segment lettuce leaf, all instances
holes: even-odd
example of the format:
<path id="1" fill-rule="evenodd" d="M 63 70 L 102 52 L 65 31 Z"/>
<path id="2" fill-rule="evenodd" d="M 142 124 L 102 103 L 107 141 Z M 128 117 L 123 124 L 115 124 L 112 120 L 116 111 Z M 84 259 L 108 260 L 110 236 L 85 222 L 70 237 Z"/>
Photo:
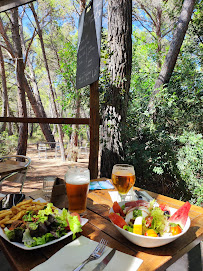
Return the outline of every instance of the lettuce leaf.
<path id="1" fill-rule="evenodd" d="M 32 221 L 33 213 L 35 212 L 31 211 L 27 211 L 25 215 L 24 215 L 22 219 L 25 221 Z"/>
<path id="2" fill-rule="evenodd" d="M 30 247 L 31 247 L 34 242 L 34 239 L 32 238 L 30 234 L 30 230 L 28 229 L 26 229 L 23 234 L 23 239 L 22 240 L 25 246 Z"/>
<path id="3" fill-rule="evenodd" d="M 15 234 L 14 230 L 8 230 L 8 228 L 5 228 L 4 231 L 9 240 L 13 240 L 15 238 Z"/>
<path id="4" fill-rule="evenodd" d="M 51 233 L 47 233 L 41 237 L 33 237 L 34 242 L 33 242 L 31 246 L 37 246 L 42 245 L 51 241 L 55 239 L 55 238 Z"/>
<path id="5" fill-rule="evenodd" d="M 37 217 L 41 217 L 51 215 L 49 214 L 53 215 L 57 215 L 59 213 L 58 209 L 54 209 L 53 207 L 53 203 L 48 203 L 46 208 L 42 210 L 39 210 Z"/>
<path id="6" fill-rule="evenodd" d="M 78 232 L 82 232 L 81 224 L 80 221 L 79 221 L 77 216 L 72 216 L 68 211 L 67 213 L 67 217 L 70 229 L 72 231 L 73 235 L 73 239 L 77 238 L 76 237 L 76 233 Z"/>
<path id="7" fill-rule="evenodd" d="M 164 212 L 158 207 L 156 207 L 152 210 L 151 215 L 152 217 L 153 215 L 152 223 L 150 228 L 154 229 L 158 234 L 159 232 L 161 236 L 162 235 L 166 226 L 167 222 L 167 218 L 164 214 Z"/>
<path id="8" fill-rule="evenodd" d="M 56 218 L 58 222 L 62 225 L 64 226 L 62 227 L 67 227 L 68 224 L 67 221 L 68 218 L 67 217 L 68 212 L 64 207 L 62 210 L 62 213 L 57 215 Z"/>
<path id="9" fill-rule="evenodd" d="M 133 227 L 127 226 L 129 225 L 125 225 L 124 224 L 123 229 L 128 231 L 130 232 L 133 232 Z"/>

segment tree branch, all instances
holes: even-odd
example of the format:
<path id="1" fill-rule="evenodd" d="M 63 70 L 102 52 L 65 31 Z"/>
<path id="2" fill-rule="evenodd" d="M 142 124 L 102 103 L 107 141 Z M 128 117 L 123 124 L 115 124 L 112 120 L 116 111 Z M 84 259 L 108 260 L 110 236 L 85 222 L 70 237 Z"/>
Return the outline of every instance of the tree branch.
<path id="1" fill-rule="evenodd" d="M 29 44 L 26 50 L 25 60 L 24 63 L 26 67 L 26 65 L 28 56 L 29 50 L 33 41 L 35 36 L 36 36 L 36 30 L 34 30 L 31 40 L 29 43 Z"/>
<path id="2" fill-rule="evenodd" d="M 7 46 L 7 49 L 5 46 L 1 46 L 3 47 L 10 53 L 13 58 L 15 58 L 15 53 L 13 48 L 12 47 L 8 37 L 4 29 L 3 23 L 1 19 L 1 16 L 0 18 L 0 32 Z"/>

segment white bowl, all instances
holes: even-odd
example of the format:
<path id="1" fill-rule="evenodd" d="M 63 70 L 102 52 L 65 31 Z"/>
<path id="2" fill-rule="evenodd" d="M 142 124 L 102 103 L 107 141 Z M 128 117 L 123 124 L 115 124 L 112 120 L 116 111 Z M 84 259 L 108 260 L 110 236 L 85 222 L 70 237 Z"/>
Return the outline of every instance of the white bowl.
<path id="1" fill-rule="evenodd" d="M 142 235 L 135 234 L 128 231 L 122 229 L 116 225 L 112 222 L 113 225 L 117 228 L 120 233 L 130 241 L 133 243 L 142 247 L 150 248 L 159 247 L 167 244 L 175 240 L 187 232 L 190 226 L 190 222 L 191 223 L 189 216 L 186 223 L 186 224 L 182 232 L 179 234 L 173 236 L 165 237 L 150 237 Z M 171 215 L 178 209 L 170 208 Z M 109 212 L 110 213 L 114 213 L 113 208 L 111 208 Z M 124 202 L 119 202 L 120 207 L 121 206 L 124 205 Z"/>

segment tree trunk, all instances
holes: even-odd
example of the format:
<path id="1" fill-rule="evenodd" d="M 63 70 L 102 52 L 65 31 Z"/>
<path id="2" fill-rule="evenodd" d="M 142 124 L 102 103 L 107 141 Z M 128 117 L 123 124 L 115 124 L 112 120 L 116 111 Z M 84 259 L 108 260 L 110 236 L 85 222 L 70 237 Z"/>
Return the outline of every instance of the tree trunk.
<path id="1" fill-rule="evenodd" d="M 73 131 L 72 136 L 73 136 L 73 140 L 72 140 L 74 148 L 73 149 L 73 153 L 74 161 L 77 162 L 78 158 L 78 154 L 77 150 L 78 146 L 78 135 L 79 125 L 76 124 L 76 125 L 71 126 L 73 127 Z M 75 117 L 78 118 L 80 118 L 80 92 L 79 90 L 75 90 L 77 91 L 76 102 L 76 113 Z"/>
<path id="2" fill-rule="evenodd" d="M 33 86 L 33 90 L 34 96 L 33 95 L 29 85 L 26 78 L 25 86 L 26 85 L 25 89 L 27 93 L 30 103 L 32 106 L 33 110 L 35 113 L 36 117 L 42 117 L 46 118 L 47 116 L 43 106 L 38 88 L 37 82 L 33 67 L 28 56 L 27 58 L 27 62 L 30 72 L 30 77 L 29 77 L 31 81 Z M 43 133 L 47 142 L 55 142 L 55 140 L 53 135 L 49 124 L 42 124 L 41 122 L 40 126 Z M 20 20 L 20 34 L 23 52 L 24 52 L 24 55 L 26 55 L 26 48 L 24 39 L 22 21 L 22 17 Z M 52 144 L 51 147 L 54 148 L 56 144 Z"/>
<path id="3" fill-rule="evenodd" d="M 149 112 L 153 114 L 154 108 L 154 103 L 156 94 L 159 92 L 161 87 L 169 82 L 176 63 L 178 55 L 184 39 L 186 32 L 187 31 L 189 22 L 190 22 L 194 7 L 195 3 L 195 0 L 185 0 L 183 4 L 181 13 L 171 42 L 169 50 L 166 56 L 164 64 L 163 64 L 159 75 L 154 87 L 154 90 L 151 97 L 148 107 Z"/>
<path id="4" fill-rule="evenodd" d="M 43 117 L 39 108 L 37 105 L 37 103 L 35 97 L 32 92 L 26 79 L 24 75 L 24 88 L 26 92 L 28 98 L 34 112 L 36 117 L 38 118 Z M 55 142 L 55 141 L 54 137 L 50 128 L 50 125 L 48 123 L 44 124 L 40 123 L 40 127 L 48 143 L 49 142 Z M 53 148 L 55 145 L 56 144 L 53 144 Z"/>
<path id="5" fill-rule="evenodd" d="M 39 23 L 36 12 L 35 11 L 33 3 L 31 3 L 30 6 L 37 26 L 37 30 L 40 41 L 42 52 L 45 64 L 45 66 L 47 73 L 49 84 L 50 94 L 51 98 L 51 102 L 53 106 L 53 110 L 55 115 L 55 117 L 59 117 L 55 101 L 54 93 L 52 85 L 51 78 L 50 74 L 47 60 L 46 55 L 44 43 L 43 41 L 42 30 Z M 61 157 L 64 162 L 65 160 L 65 152 L 63 142 L 63 136 L 62 127 L 59 123 L 57 126 L 59 135 L 60 148 L 61 152 Z"/>
<path id="6" fill-rule="evenodd" d="M 37 118 L 38 117 L 44 117 L 44 116 L 41 112 L 36 100 L 33 94 L 25 77 L 25 75 L 23 75 L 24 79 L 23 80 L 24 87 L 28 97 L 29 101 L 32 106 L 34 112 Z M 13 48 L 10 42 L 3 25 L 1 18 L 0 19 L 0 32 L 5 42 L 7 47 L 5 47 L 10 54 L 13 58 L 14 63 L 15 61 L 15 53 Z M 54 136 L 52 134 L 49 124 L 40 124 L 41 129 L 44 135 L 46 140 L 49 142 L 55 142 Z M 16 124 L 17 131 L 20 130 L 16 122 L 15 126 Z M 13 117 L 14 116 L 11 111 L 10 109 L 10 115 L 11 113 Z M 52 147 L 56 146 L 55 145 L 54 143 Z"/>
<path id="7" fill-rule="evenodd" d="M 0 72 L 2 80 L 2 103 L 3 101 L 2 110 L 2 115 L 3 117 L 7 117 L 8 100 L 7 90 L 6 79 L 4 63 L 4 60 L 1 47 L 0 45 Z M 1 125 L 0 129 L 0 133 L 3 133 L 1 132 L 5 131 L 6 127 L 6 122 L 5 122 Z"/>
<path id="8" fill-rule="evenodd" d="M 161 27 L 162 21 L 161 23 L 162 15 L 162 9 L 159 5 L 157 8 L 156 24 L 156 28 L 157 44 L 157 53 L 158 57 L 157 64 L 157 71 L 159 72 L 161 68 L 161 53 L 162 47 L 161 43 L 162 39 L 161 34 Z"/>
<path id="9" fill-rule="evenodd" d="M 18 134 L 19 132 L 19 127 L 18 123 L 10 123 L 9 121 L 8 126 L 8 135 L 12 135 L 16 133 Z M 15 117 L 9 105 L 9 102 L 8 105 L 8 117 Z M 16 131 L 15 133 L 14 126 L 16 127 Z"/>
<path id="10" fill-rule="evenodd" d="M 113 165 L 124 160 L 123 143 L 122 145 L 123 128 L 126 118 L 127 109 L 131 75 L 132 51 L 132 1 L 126 0 L 113 0 L 108 2 L 108 37 L 109 59 L 109 80 L 110 84 L 108 89 L 106 91 L 106 95 L 104 103 L 102 105 L 102 115 L 103 121 L 101 129 L 102 148 L 101 165 L 101 176 L 110 177 Z"/>
<path id="11" fill-rule="evenodd" d="M 27 117 L 26 101 L 23 81 L 24 77 L 24 66 L 22 54 L 22 50 L 21 45 L 19 32 L 18 15 L 18 10 L 19 9 L 15 8 L 11 10 L 11 17 L 12 27 L 11 27 L 13 43 L 13 48 L 15 53 L 16 65 L 16 81 L 18 89 L 18 101 L 19 117 Z M 18 143 L 17 150 L 17 154 L 20 155 L 26 155 L 27 148 L 28 128 L 28 124 L 26 123 L 21 123 L 20 125 Z"/>

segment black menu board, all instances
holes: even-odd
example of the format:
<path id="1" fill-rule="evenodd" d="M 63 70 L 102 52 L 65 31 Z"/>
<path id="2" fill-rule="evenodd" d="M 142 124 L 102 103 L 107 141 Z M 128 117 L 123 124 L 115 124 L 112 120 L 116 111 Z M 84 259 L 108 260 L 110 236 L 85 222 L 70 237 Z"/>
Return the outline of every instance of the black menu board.
<path id="1" fill-rule="evenodd" d="M 76 84 L 77 90 L 92 83 L 99 79 L 100 61 L 100 55 L 101 33 L 102 18 L 103 4 L 103 0 L 93 0 L 89 6 L 85 9 L 80 17 L 79 21 L 78 36 L 78 42 L 77 63 Z"/>

